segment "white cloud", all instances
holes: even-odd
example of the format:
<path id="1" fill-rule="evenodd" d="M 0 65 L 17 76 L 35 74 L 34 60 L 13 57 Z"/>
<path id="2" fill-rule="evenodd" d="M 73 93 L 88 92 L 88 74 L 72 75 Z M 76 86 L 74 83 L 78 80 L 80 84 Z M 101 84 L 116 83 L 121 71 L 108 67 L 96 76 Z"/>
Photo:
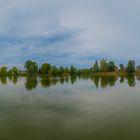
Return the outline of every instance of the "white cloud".
<path id="1" fill-rule="evenodd" d="M 139 25 L 140 24 L 139 15 L 140 9 L 139 11 L 140 2 L 137 0 L 120 0 L 116 1 L 108 0 L 70 0 L 72 1 L 66 0 L 37 0 L 4 0 L 0 2 L 0 49 L 2 50 L 2 54 L 0 56 L 0 62 L 9 64 L 13 60 L 17 63 L 23 63 L 27 59 L 34 59 L 38 61 L 45 61 L 47 60 L 56 64 L 61 64 L 68 65 L 68 63 L 80 65 L 87 63 L 89 66 L 94 59 L 101 58 L 107 58 L 112 59 L 118 61 L 126 61 L 126 59 L 135 59 L 138 61 L 140 60 L 139 51 L 140 51 L 139 44 L 140 46 L 139 39 L 140 32 Z"/>

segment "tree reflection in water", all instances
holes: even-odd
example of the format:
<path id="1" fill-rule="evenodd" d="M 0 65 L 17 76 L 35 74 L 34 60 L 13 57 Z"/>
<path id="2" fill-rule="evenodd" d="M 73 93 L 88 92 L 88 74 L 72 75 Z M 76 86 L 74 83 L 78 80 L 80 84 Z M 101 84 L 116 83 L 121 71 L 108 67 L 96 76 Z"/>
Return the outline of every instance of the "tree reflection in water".
<path id="1" fill-rule="evenodd" d="M 135 87 L 136 82 L 135 81 L 135 76 L 131 75 L 133 76 L 127 76 L 128 85 L 131 87 Z"/>
<path id="2" fill-rule="evenodd" d="M 136 83 L 136 79 L 138 81 L 140 81 L 140 76 L 137 76 L 131 75 L 129 76 L 119 76 L 121 77 L 115 76 L 82 76 L 78 77 L 74 76 L 68 77 L 58 77 L 54 78 L 46 77 L 42 77 L 32 76 L 22 77 L 20 78 L 25 78 L 25 82 L 24 85 L 27 90 L 31 90 L 36 88 L 38 85 L 39 83 L 42 87 L 46 88 L 59 84 L 65 84 L 63 83 L 69 84 L 73 84 L 79 80 L 87 80 L 92 82 L 96 88 L 98 88 L 100 87 L 104 89 L 104 88 L 111 87 L 115 86 L 117 80 L 118 81 L 121 83 L 126 83 L 127 81 L 128 86 L 133 87 L 135 87 Z M 1 84 L 4 85 L 8 84 L 10 82 L 14 84 L 14 85 L 18 83 L 19 77 L 15 76 L 8 76 L 10 77 L 1 76 L 0 79 Z"/>
<path id="3" fill-rule="evenodd" d="M 6 85 L 7 83 L 7 77 L 5 76 L 1 76 L 0 79 L 0 81 L 2 85 Z"/>
<path id="4" fill-rule="evenodd" d="M 17 84 L 18 80 L 18 76 L 8 76 L 8 78 L 13 84 Z"/>
<path id="5" fill-rule="evenodd" d="M 37 87 L 38 83 L 38 80 L 36 76 L 32 76 L 34 77 L 26 77 L 25 87 L 27 90 L 31 90 Z"/>
<path id="6" fill-rule="evenodd" d="M 75 76 L 71 76 L 70 81 L 71 79 L 71 84 L 73 84 L 77 81 L 77 77 Z"/>

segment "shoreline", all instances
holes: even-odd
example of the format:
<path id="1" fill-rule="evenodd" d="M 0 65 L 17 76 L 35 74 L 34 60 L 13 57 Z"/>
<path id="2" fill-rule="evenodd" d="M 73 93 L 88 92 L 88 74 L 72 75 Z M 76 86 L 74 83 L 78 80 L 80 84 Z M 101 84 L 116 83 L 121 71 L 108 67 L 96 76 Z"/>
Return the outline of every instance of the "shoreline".
<path id="1" fill-rule="evenodd" d="M 16 75 L 7 75 L 9 74 L 4 75 L 0 75 L 0 77 L 36 77 L 34 76 L 41 77 L 48 77 L 49 78 L 54 77 L 52 78 L 61 77 L 68 77 L 83 76 L 140 76 L 140 71 L 136 71 L 136 72 L 130 74 L 126 72 L 93 72 L 86 74 L 79 74 L 81 75 L 77 74 L 71 75 L 70 74 L 62 75 L 55 76 L 51 75 L 39 74 L 31 74 L 31 75 L 27 73 L 23 73 Z"/>

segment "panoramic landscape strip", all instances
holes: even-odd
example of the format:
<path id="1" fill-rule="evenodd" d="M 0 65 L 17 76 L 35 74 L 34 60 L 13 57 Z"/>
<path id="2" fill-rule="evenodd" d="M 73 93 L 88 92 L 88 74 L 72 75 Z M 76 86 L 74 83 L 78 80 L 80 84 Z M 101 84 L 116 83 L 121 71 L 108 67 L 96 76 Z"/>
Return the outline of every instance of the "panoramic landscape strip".
<path id="1" fill-rule="evenodd" d="M 0 76 L 9 76 L 7 75 L 20 76 L 37 75 L 57 77 L 58 76 L 66 76 L 83 75 L 97 75 L 101 76 L 113 75 L 133 75 L 131 74 L 139 75 L 140 73 L 140 68 L 139 64 L 137 67 L 134 60 L 129 60 L 127 65 L 126 66 L 122 64 L 117 65 L 112 61 L 108 61 L 104 59 L 100 60 L 102 61 L 97 61 L 97 59 L 91 68 L 87 68 L 79 69 L 75 67 L 72 65 L 69 67 L 57 67 L 52 65 L 48 63 L 44 63 L 40 66 L 37 65 L 37 63 L 31 60 L 26 61 L 24 65 L 25 70 L 21 70 L 16 67 L 13 67 L 9 69 L 5 66 L 2 66 L 0 69 Z"/>

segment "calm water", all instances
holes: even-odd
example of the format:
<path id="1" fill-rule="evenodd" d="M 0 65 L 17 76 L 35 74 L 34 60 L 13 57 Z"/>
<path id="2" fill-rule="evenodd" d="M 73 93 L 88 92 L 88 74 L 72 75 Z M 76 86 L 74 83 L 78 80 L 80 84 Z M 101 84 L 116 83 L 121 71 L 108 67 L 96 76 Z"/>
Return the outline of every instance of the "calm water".
<path id="1" fill-rule="evenodd" d="M 139 132 L 140 128 L 140 77 L 135 77 L 131 76 L 129 77 L 94 77 L 90 78 L 86 77 L 78 78 L 75 77 L 71 78 L 58 78 L 50 79 L 35 77 L 1 77 L 0 80 L 0 140 L 140 140 L 140 134 Z"/>

